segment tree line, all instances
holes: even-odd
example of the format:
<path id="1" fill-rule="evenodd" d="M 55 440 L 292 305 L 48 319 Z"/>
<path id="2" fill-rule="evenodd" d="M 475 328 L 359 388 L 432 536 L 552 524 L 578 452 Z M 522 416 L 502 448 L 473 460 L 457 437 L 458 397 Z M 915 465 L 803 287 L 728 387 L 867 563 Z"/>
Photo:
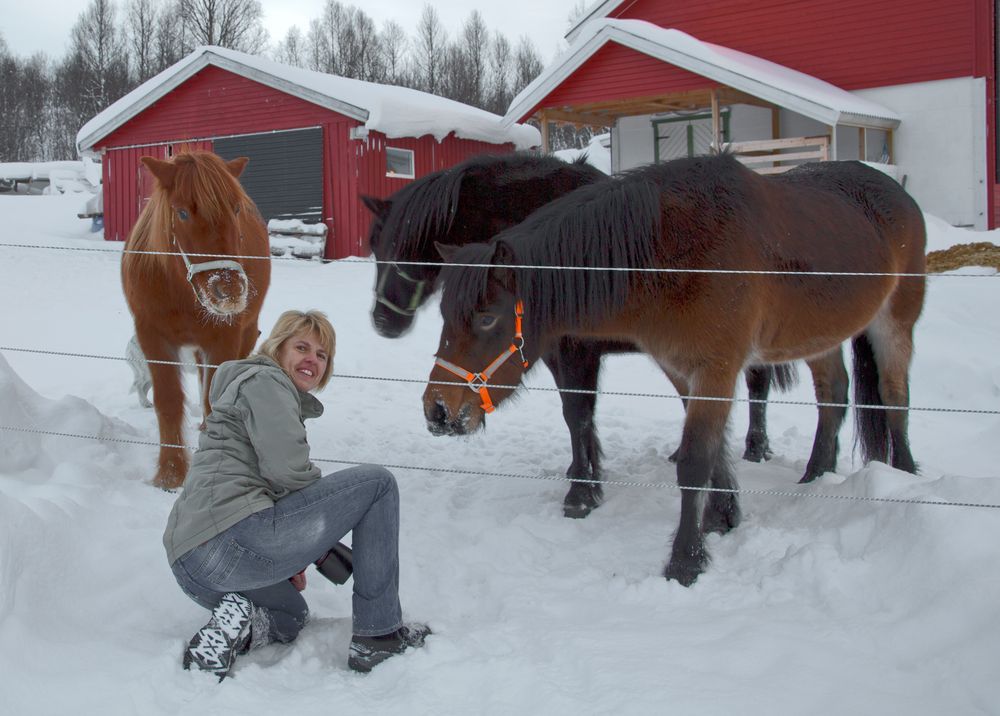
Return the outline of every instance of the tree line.
<path id="1" fill-rule="evenodd" d="M 541 72 L 544 65 L 534 44 L 524 36 L 515 45 L 500 32 L 488 30 L 479 11 L 472 10 L 455 37 L 450 37 L 433 5 L 426 4 L 411 35 L 396 21 L 386 21 L 380 28 L 363 9 L 335 0 L 327 0 L 320 17 L 312 19 L 305 31 L 294 25 L 274 46 L 263 23 L 263 10 L 257 0 L 91 0 L 72 28 L 66 56 L 54 61 L 41 52 L 26 58 L 13 55 L 0 34 L 0 162 L 75 159 L 75 136 L 84 123 L 128 92 L 184 57 L 198 45 L 215 45 L 252 54 L 268 56 L 282 63 L 371 82 L 411 87 L 503 115 L 513 97 Z M 564 131 L 555 135 L 555 145 L 576 146 L 581 139 L 575 131 Z M 578 16 L 585 4 L 581 0 L 572 13 Z"/>

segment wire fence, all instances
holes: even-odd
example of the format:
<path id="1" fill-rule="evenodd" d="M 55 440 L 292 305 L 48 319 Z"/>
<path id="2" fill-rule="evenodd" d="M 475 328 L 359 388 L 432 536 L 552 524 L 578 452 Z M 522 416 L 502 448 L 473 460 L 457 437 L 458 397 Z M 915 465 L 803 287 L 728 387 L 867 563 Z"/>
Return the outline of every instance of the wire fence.
<path id="1" fill-rule="evenodd" d="M 998 509 L 1000 505 L 986 502 L 913 499 L 833 494 L 810 491 L 761 490 L 740 488 L 686 487 L 671 484 L 613 480 L 593 480 L 565 477 L 449 468 L 445 467 L 403 464 L 384 464 L 386 468 L 507 479 L 589 483 L 620 487 L 689 490 L 787 498 L 810 498 L 842 501 Z M 959 414 L 1000 415 L 999 409 L 914 406 L 890 406 L 775 399 L 763 399 L 588 389 L 535 387 L 535 391 L 617 396 L 621 397 L 735 402 L 817 407 L 861 408 Z M 526 265 L 518 264 L 508 267 L 543 270 L 605 271 L 629 271 L 647 273 L 700 273 L 746 275 L 769 275 L 870 277 L 931 278 L 947 277 L 994 278 L 1000 274 L 960 272 L 938 273 L 886 273 L 799 271 L 765 271 L 732 269 L 642 268 Z M 16 426 L 0 425 L 0 431 L 26 433 L 161 448 L 195 449 L 188 446 L 167 444 L 133 439 L 62 432 Z M 145 251 L 16 243 L 0 243 L 0 248 L 73 251 L 121 256 L 126 253 L 182 257 L 179 252 Z M 128 357 L 3 345 L 1 351 L 74 358 L 131 362 Z M 460 382 L 334 373 L 332 379 L 467 386 Z M 354 257 L 337 260 L 337 264 L 387 264 L 441 268 L 446 265 L 464 267 L 483 266 L 479 264 L 448 263 L 421 261 L 384 261 Z M 249 256 L 192 253 L 189 257 L 227 258 L 253 260 L 285 260 L 305 264 L 302 259 L 288 256 Z M 196 368 L 217 368 L 218 365 L 186 361 L 147 360 L 147 363 Z M 357 465 L 361 462 L 332 458 L 311 458 L 317 463 Z M 513 390 L 522 386 L 497 384 L 490 387 Z"/>
<path id="2" fill-rule="evenodd" d="M 860 272 L 838 271 L 773 270 L 687 268 L 683 267 L 623 267 L 601 266 L 564 266 L 525 264 L 504 264 L 504 268 L 558 271 L 609 272 L 624 272 L 654 274 L 712 274 L 735 275 L 776 275 L 832 277 L 887 277 L 910 278 L 999 278 L 1000 273 L 978 273 L 951 271 L 942 273 L 930 272 Z M 178 252 L 123 249 L 104 249 L 89 247 L 56 246 L 40 244 L 0 243 L 0 248 L 64 251 L 75 251 L 120 256 L 124 254 L 164 256 L 242 260 L 292 261 L 301 264 L 307 263 L 302 259 L 290 256 L 189 253 L 182 254 Z M 455 267 L 484 267 L 484 264 L 424 261 L 384 260 L 348 257 L 334 261 L 339 265 L 352 264 L 410 266 L 442 268 L 446 266 Z"/>

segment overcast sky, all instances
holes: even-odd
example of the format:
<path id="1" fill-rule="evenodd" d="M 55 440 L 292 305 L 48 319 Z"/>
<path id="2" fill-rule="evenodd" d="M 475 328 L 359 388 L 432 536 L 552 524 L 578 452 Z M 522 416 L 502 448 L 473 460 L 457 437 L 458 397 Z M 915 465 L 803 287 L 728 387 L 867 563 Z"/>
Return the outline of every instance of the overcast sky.
<path id="1" fill-rule="evenodd" d="M 430 4 L 434 6 L 450 36 L 454 36 L 473 9 L 478 9 L 490 31 L 501 31 L 515 45 L 523 34 L 532 40 L 546 65 L 565 45 L 563 37 L 568 28 L 568 18 L 577 0 L 434 0 Z M 60 59 L 66 51 L 70 30 L 82 11 L 87 7 L 89 0 L 0 0 L 0 32 L 14 55 L 26 56 L 42 50 L 52 59 Z M 306 32 L 310 20 L 319 17 L 326 0 L 261 0 L 272 44 L 283 38 L 290 26 L 297 25 Z M 344 4 L 362 7 L 380 29 L 385 20 L 396 19 L 402 26 L 411 35 L 424 5 L 421 0 L 341 0 Z M 119 7 L 124 5 L 123 0 L 116 0 Z M 586 5 L 590 8 L 593 0 L 587 0 Z"/>

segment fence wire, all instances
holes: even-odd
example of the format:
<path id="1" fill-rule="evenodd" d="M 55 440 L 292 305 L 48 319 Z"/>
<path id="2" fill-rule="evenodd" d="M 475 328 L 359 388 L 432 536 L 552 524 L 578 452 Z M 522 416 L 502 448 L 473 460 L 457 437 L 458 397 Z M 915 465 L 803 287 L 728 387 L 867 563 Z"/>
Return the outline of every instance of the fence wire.
<path id="1" fill-rule="evenodd" d="M 882 497 L 774 490 L 682 486 L 674 484 L 615 480 L 601 480 L 506 472 L 483 471 L 397 463 L 377 463 L 388 469 L 429 472 L 453 475 L 567 483 L 577 483 L 619 487 L 665 489 L 681 492 L 686 491 L 776 497 L 910 505 L 995 509 L 1000 509 L 1000 504 L 991 503 Z M 148 447 L 183 449 L 192 452 L 197 449 L 189 446 L 132 439 L 64 432 L 4 425 L 0 425 L 0 431 L 15 432 Z M 311 457 L 311 462 L 354 466 L 371 463 L 344 459 Z"/>

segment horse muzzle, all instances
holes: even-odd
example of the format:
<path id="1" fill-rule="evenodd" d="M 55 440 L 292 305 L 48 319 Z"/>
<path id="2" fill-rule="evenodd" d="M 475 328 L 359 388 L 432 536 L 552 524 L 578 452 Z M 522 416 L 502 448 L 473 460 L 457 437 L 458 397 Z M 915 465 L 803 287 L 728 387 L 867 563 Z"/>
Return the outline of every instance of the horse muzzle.
<path id="1" fill-rule="evenodd" d="M 457 412 L 452 412 L 445 400 L 438 395 L 425 396 L 425 415 L 427 427 L 430 433 L 436 436 L 461 436 L 468 435 L 485 426 L 485 416 L 482 410 L 467 402 L 460 405 Z"/>
<path id="2" fill-rule="evenodd" d="M 249 297 L 249 281 L 241 266 L 240 271 L 228 267 L 217 270 L 207 271 L 197 277 L 193 276 L 191 282 L 199 303 L 210 313 L 216 316 L 225 317 L 235 316 L 246 309 Z"/>
<path id="3" fill-rule="evenodd" d="M 413 315 L 406 315 L 394 312 L 386 308 L 380 303 L 376 303 L 372 311 L 372 320 L 374 328 L 379 335 L 386 338 L 396 338 L 400 337 L 409 331 L 413 323 Z"/>

